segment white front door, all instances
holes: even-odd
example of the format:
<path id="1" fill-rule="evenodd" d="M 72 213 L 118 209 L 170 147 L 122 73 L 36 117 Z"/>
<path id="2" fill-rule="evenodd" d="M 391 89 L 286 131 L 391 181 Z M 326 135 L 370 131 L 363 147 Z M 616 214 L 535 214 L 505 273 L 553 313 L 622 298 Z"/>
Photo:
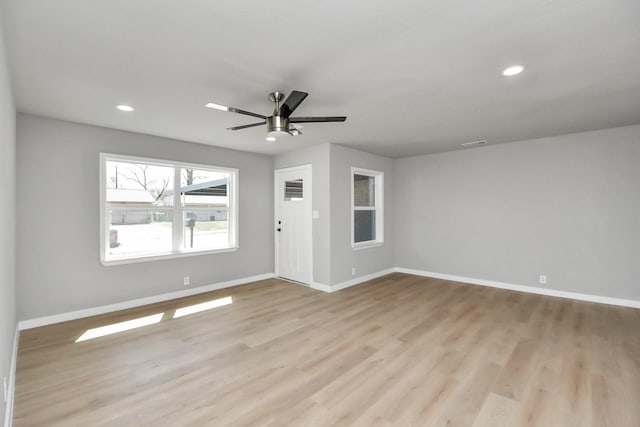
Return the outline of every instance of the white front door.
<path id="1" fill-rule="evenodd" d="M 275 170 L 275 230 L 276 258 L 276 276 L 310 285 L 312 281 L 312 215 L 311 192 L 311 165 Z"/>

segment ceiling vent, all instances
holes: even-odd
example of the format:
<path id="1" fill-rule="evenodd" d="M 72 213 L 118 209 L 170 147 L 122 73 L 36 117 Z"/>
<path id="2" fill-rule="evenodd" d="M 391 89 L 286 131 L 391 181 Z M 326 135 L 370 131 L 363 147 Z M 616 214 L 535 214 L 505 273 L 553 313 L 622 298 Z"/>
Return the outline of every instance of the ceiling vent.
<path id="1" fill-rule="evenodd" d="M 466 147 L 473 147 L 481 145 L 486 144 L 486 141 L 484 140 L 480 140 L 478 141 L 466 142 L 461 144 L 461 146 Z"/>

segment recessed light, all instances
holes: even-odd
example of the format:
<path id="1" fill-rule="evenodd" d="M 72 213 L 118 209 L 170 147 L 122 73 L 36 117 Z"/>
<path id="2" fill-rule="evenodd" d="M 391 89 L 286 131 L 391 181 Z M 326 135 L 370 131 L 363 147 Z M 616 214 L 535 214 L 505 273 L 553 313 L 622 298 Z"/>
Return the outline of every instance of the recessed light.
<path id="1" fill-rule="evenodd" d="M 525 70 L 525 66 L 523 65 L 514 65 L 506 68 L 502 71 L 502 75 L 506 77 L 514 76 L 519 74 L 523 72 Z"/>
<path id="2" fill-rule="evenodd" d="M 131 112 L 135 110 L 134 108 L 128 105 L 126 105 L 120 104 L 122 105 L 117 105 L 116 108 L 121 111 L 127 112 Z"/>
<path id="3" fill-rule="evenodd" d="M 269 136 L 265 138 L 266 141 L 271 142 L 276 141 L 276 138 L 272 136 Z"/>

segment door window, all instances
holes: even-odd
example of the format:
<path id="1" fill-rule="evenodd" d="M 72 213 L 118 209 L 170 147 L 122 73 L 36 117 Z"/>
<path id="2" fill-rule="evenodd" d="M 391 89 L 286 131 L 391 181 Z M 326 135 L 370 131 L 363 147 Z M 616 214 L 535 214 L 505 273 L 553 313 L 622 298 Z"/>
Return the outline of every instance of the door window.
<path id="1" fill-rule="evenodd" d="M 284 181 L 285 188 L 284 189 L 284 201 L 300 201 L 304 199 L 304 192 L 303 179 L 298 179 L 294 180 Z"/>

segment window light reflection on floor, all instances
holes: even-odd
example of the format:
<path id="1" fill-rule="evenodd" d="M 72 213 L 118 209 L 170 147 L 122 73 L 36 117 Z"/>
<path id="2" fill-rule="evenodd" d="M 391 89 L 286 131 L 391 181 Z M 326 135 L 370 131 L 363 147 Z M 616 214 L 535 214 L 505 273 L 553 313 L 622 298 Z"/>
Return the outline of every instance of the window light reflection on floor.
<path id="1" fill-rule="evenodd" d="M 232 297 L 227 297 L 214 300 L 181 308 L 176 310 L 173 319 L 207 310 L 214 308 L 232 304 Z"/>
<path id="2" fill-rule="evenodd" d="M 153 315 L 122 322 L 91 329 L 88 330 L 84 333 L 75 341 L 76 343 L 92 339 L 125 331 L 153 324 L 159 323 L 162 318 L 164 313 L 161 313 Z"/>

